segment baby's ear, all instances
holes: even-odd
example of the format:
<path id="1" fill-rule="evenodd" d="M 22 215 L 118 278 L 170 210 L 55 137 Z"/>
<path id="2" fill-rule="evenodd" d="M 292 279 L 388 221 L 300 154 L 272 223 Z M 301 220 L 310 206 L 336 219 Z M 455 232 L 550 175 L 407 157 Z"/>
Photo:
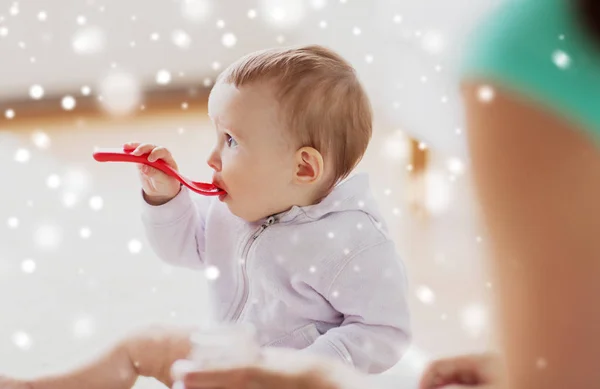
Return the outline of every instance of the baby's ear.
<path id="1" fill-rule="evenodd" d="M 312 147 L 303 147 L 297 151 L 295 159 L 296 167 L 294 171 L 294 179 L 300 183 L 311 183 L 316 182 L 323 176 L 324 162 L 321 153 Z"/>

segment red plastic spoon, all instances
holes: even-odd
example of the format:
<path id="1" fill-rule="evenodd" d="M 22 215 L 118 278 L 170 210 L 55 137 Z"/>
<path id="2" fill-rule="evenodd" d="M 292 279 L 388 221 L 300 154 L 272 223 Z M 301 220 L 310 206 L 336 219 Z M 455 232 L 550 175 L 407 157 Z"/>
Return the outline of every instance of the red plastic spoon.
<path id="1" fill-rule="evenodd" d="M 168 165 L 162 160 L 157 160 L 151 163 L 147 158 L 150 153 L 138 156 L 131 154 L 134 149 L 128 150 L 129 149 L 96 149 L 93 156 L 96 161 L 103 162 L 128 162 L 144 164 L 155 168 L 176 179 L 182 184 L 191 190 L 202 195 L 209 196 L 216 196 L 226 194 L 226 192 L 212 184 L 200 182 L 192 181 L 178 173 L 177 171 Z"/>

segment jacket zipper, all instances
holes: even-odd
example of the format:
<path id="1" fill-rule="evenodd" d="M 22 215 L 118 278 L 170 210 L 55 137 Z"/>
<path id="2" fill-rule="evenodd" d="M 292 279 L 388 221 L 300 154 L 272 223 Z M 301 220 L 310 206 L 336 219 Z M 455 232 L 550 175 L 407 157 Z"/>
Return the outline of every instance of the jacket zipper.
<path id="1" fill-rule="evenodd" d="M 257 239 L 264 231 L 265 229 L 274 224 L 276 220 L 274 216 L 270 216 L 253 234 L 246 244 L 243 251 L 242 256 L 243 289 L 243 293 L 241 301 L 236 310 L 231 320 L 231 321 L 236 322 L 239 318 L 245 307 L 249 296 L 249 280 L 248 280 L 246 264 L 249 251 L 252 245 Z"/>

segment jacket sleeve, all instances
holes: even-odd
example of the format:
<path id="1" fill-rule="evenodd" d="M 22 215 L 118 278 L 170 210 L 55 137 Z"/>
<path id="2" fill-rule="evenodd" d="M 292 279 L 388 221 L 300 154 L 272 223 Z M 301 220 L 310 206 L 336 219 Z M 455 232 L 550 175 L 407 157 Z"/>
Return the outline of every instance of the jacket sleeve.
<path id="1" fill-rule="evenodd" d="M 341 325 L 330 330 L 323 334 L 304 351 L 330 357 L 343 361 L 366 373 L 380 373 L 394 366 L 401 358 L 409 346 L 411 335 L 407 296 L 407 279 L 404 265 L 396 254 L 393 241 L 388 240 L 366 248 L 352 256 L 334 276 L 327 289 L 321 292 L 335 309 L 343 315 L 343 321 Z"/>
<path id="2" fill-rule="evenodd" d="M 192 195 L 187 188 L 183 187 L 178 195 L 167 203 L 159 206 L 153 206 L 144 201 L 142 219 L 148 241 L 153 250 L 160 259 L 172 265 L 198 269 L 203 268 L 205 245 L 205 221 L 210 202 L 210 198 L 202 196 L 192 199 Z"/>

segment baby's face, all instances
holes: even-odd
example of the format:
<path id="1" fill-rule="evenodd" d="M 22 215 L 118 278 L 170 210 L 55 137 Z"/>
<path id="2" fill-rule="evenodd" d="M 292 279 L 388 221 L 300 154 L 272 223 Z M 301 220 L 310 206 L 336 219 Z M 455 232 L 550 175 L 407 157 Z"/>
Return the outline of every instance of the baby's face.
<path id="1" fill-rule="evenodd" d="M 251 222 L 288 209 L 293 205 L 293 179 L 295 168 L 294 149 L 279 116 L 279 105 L 273 96 L 270 87 L 266 85 L 253 85 L 237 88 L 231 84 L 217 83 L 214 87 L 209 98 L 208 111 L 217 133 L 217 142 L 208 159 L 208 163 L 214 170 L 213 182 L 228 193 L 219 199 L 226 203 L 232 213 L 239 217 Z"/>

